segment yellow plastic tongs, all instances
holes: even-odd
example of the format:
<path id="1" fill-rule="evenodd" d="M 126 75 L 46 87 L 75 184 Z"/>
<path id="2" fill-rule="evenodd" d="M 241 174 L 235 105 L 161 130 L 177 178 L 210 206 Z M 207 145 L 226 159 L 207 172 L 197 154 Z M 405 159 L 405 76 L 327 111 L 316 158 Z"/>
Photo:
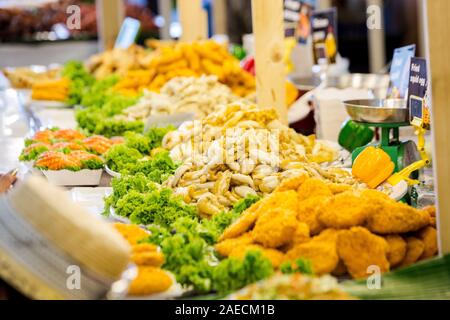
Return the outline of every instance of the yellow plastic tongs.
<path id="1" fill-rule="evenodd" d="M 426 153 L 425 148 L 425 137 L 424 137 L 426 130 L 420 125 L 414 125 L 415 129 L 415 133 L 418 137 L 418 150 L 420 154 L 422 159 L 413 163 L 405 168 L 399 172 L 394 174 L 387 180 L 392 186 L 396 185 L 404 179 L 409 185 L 414 185 L 419 183 L 419 181 L 414 179 L 410 179 L 409 177 L 411 173 L 424 167 L 430 163 L 430 161 Z"/>

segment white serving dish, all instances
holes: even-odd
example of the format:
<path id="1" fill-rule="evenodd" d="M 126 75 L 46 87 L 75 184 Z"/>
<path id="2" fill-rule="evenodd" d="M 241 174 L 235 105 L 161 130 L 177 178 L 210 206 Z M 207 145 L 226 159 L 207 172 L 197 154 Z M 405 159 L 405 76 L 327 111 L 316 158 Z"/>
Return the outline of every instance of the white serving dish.
<path id="1" fill-rule="evenodd" d="M 111 187 L 76 187 L 69 190 L 72 200 L 88 210 L 90 212 L 97 216 L 101 216 L 104 210 L 104 198 L 110 195 L 113 191 Z"/>
<path id="2" fill-rule="evenodd" d="M 105 170 L 109 175 L 113 177 L 117 177 L 120 178 L 121 176 L 121 174 L 115 171 L 111 170 L 108 166 L 109 165 L 105 165 Z"/>
<path id="3" fill-rule="evenodd" d="M 37 100 L 31 99 L 29 102 L 30 105 L 34 107 L 43 108 L 70 108 L 71 106 L 67 104 L 68 103 L 62 101 L 48 100 Z"/>
<path id="4" fill-rule="evenodd" d="M 103 169 L 92 170 L 86 169 L 81 170 L 77 171 L 72 171 L 64 169 L 65 170 L 42 170 L 42 172 L 46 177 L 50 183 L 59 186 L 95 186 L 100 184 Z"/>

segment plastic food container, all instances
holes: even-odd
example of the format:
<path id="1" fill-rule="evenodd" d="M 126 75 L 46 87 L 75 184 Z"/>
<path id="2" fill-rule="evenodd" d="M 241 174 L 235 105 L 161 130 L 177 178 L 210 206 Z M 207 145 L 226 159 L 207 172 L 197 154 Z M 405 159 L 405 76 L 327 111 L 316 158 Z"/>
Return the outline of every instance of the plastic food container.
<path id="1" fill-rule="evenodd" d="M 100 184 L 103 169 L 92 170 L 86 169 L 81 170 L 77 171 L 72 171 L 64 169 L 65 170 L 42 170 L 42 172 L 46 177 L 50 183 L 54 185 L 61 186 L 95 186 Z"/>

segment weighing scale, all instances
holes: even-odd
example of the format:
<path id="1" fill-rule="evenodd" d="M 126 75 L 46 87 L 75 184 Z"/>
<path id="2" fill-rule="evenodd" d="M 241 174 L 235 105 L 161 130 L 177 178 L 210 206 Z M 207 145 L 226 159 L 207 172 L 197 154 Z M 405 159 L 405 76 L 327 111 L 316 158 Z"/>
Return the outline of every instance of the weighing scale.
<path id="1" fill-rule="evenodd" d="M 347 128 L 352 125 L 365 127 L 359 131 L 364 133 L 363 129 L 380 128 L 381 132 L 381 138 L 379 142 L 373 143 L 369 143 L 372 139 L 366 135 L 366 141 L 359 141 L 359 146 L 353 147 L 352 154 L 352 163 L 363 150 L 369 146 L 376 146 L 382 149 L 388 154 L 395 165 L 394 175 L 387 181 L 393 185 L 395 185 L 402 180 L 406 180 L 411 186 L 417 182 L 418 170 L 430 162 L 425 154 L 424 147 L 425 142 L 423 137 L 425 130 L 420 126 L 410 122 L 408 109 L 406 101 L 402 99 L 373 99 L 371 100 L 359 100 L 345 101 L 344 104 L 354 124 L 345 124 L 339 135 L 339 141 L 345 148 L 345 144 L 351 145 L 351 139 L 360 139 L 362 134 Z M 419 147 L 411 140 L 401 142 L 399 133 L 400 127 L 414 126 L 419 139 Z"/>

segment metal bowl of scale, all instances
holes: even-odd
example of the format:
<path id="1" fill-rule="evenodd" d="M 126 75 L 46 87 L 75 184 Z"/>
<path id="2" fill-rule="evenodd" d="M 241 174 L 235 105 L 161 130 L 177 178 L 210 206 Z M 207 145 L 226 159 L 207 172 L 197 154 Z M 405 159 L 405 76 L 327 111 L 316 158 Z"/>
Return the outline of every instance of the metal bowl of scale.
<path id="1" fill-rule="evenodd" d="M 346 108 L 347 112 L 354 121 L 369 123 L 401 123 L 408 122 L 409 116 L 409 112 L 407 106 L 406 101 L 402 99 L 372 99 L 368 100 L 352 100 L 343 102 Z"/>

